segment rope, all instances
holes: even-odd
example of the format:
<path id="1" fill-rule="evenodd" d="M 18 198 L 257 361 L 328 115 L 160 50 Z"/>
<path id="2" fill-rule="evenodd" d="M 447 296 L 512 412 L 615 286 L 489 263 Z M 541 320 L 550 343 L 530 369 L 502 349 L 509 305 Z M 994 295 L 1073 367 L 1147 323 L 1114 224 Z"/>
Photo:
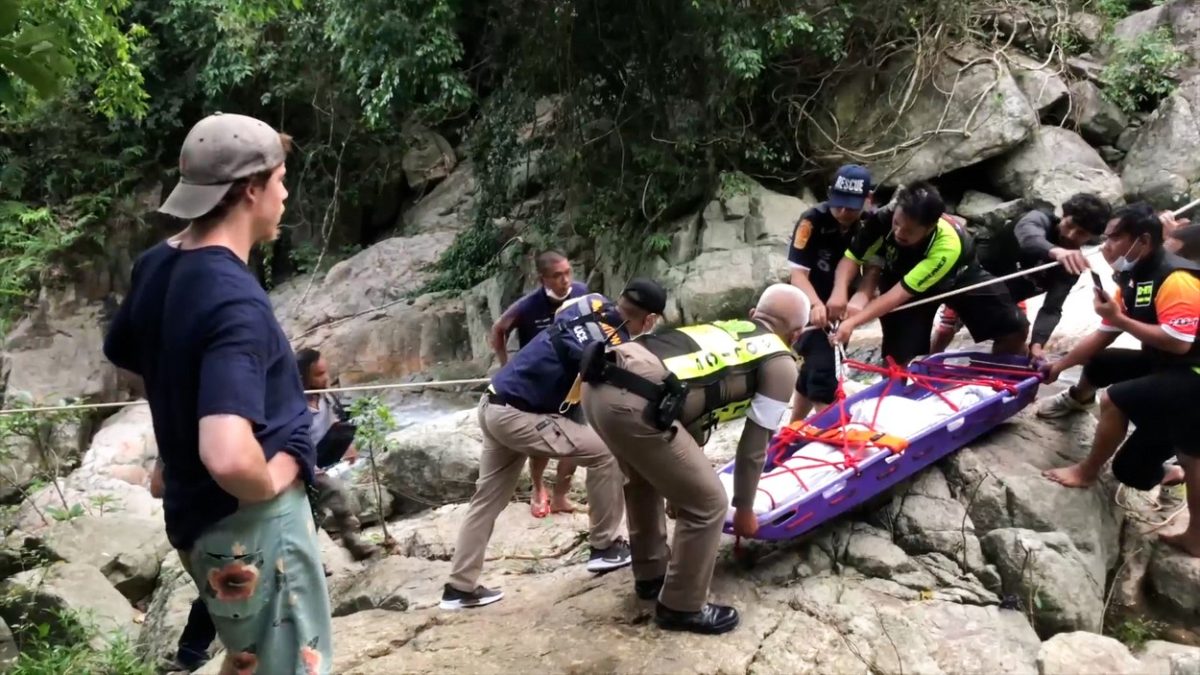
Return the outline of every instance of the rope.
<path id="1" fill-rule="evenodd" d="M 451 386 L 470 386 L 489 383 L 489 378 L 478 378 L 427 382 L 385 384 L 350 386 L 311 390 L 305 390 L 305 394 L 313 394 L 400 389 Z M 64 411 L 121 408 L 147 404 L 145 398 L 132 401 L 59 405 L 22 408 L 12 408 L 0 410 L 0 415 L 6 415 L 22 413 L 39 413 Z"/>
<path id="2" fill-rule="evenodd" d="M 914 301 L 893 309 L 889 313 L 896 312 L 934 302 L 998 283 L 1048 270 L 1061 265 L 1058 261 L 1048 263 L 991 279 L 958 289 Z M 1177 217 L 1200 205 L 1200 199 L 1196 199 L 1171 212 L 1173 216 Z M 1102 251 L 1098 247 L 1092 251 L 1085 253 L 1085 257 L 1094 256 Z"/>

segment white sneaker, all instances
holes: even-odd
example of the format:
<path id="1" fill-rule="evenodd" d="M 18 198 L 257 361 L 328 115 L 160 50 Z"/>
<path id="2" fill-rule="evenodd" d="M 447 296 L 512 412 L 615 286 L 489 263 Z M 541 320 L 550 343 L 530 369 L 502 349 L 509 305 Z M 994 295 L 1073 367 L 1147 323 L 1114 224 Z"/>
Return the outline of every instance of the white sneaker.
<path id="1" fill-rule="evenodd" d="M 1096 403 L 1094 399 L 1086 402 L 1080 402 L 1072 397 L 1068 388 L 1049 398 L 1042 401 L 1037 409 L 1036 414 L 1039 418 L 1048 419 L 1062 418 L 1076 413 L 1085 411 Z"/>

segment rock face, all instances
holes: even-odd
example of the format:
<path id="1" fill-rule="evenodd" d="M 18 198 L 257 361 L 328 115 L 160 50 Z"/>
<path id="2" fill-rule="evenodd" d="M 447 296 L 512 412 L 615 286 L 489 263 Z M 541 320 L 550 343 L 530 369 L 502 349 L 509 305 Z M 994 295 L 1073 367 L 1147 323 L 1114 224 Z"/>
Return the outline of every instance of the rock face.
<path id="1" fill-rule="evenodd" d="M 1179 618 L 1193 626 L 1200 626 L 1200 599 L 1194 590 L 1200 582 L 1200 560 L 1186 555 L 1162 544 L 1156 544 L 1151 554 L 1148 572 L 1149 587 L 1154 600 Z"/>
<path id="2" fill-rule="evenodd" d="M 145 520 L 116 514 L 102 516 L 85 516 L 63 522 L 57 522 L 37 535 L 24 535 L 16 532 L 5 540 L 6 553 L 52 562 L 57 561 L 90 565 L 98 569 L 119 592 L 132 602 L 137 602 L 149 595 L 154 588 L 161 562 L 170 550 L 162 521 Z"/>
<path id="3" fill-rule="evenodd" d="M 61 628 L 60 612 L 71 612 L 95 626 L 97 633 L 97 647 L 105 640 L 121 635 L 127 637 L 133 636 L 135 612 L 124 597 L 110 585 L 101 572 L 91 565 L 80 563 L 56 563 L 48 567 L 22 572 L 0 583 L 0 594 L 11 600 L 0 605 L 0 613 L 8 623 L 46 623 L 56 630 Z"/>
<path id="4" fill-rule="evenodd" d="M 96 401 L 116 400 L 120 392 L 117 370 L 102 355 L 102 344 L 106 321 L 102 304 L 76 295 L 74 288 L 59 292 L 43 291 L 33 312 L 15 325 L 7 335 L 0 358 L 0 374 L 0 389 L 11 395 L 24 392 L 36 402 L 50 404 L 72 397 Z"/>
<path id="5" fill-rule="evenodd" d="M 1163 27 L 1169 29 L 1174 45 L 1190 57 L 1190 63 L 1184 69 L 1184 74 L 1196 74 L 1197 57 L 1200 57 L 1200 3 L 1195 0 L 1167 0 L 1149 9 L 1135 13 L 1117 22 L 1113 29 L 1113 37 L 1120 40 L 1135 40 L 1142 35 Z"/>
<path id="6" fill-rule="evenodd" d="M 181 635 L 186 624 L 192 603 L 199 595 L 191 578 L 184 570 L 177 555 L 171 555 L 164 560 L 155 591 L 148 604 L 145 617 L 136 640 L 136 645 L 139 655 L 148 662 L 153 663 L 168 661 L 173 658 Z"/>
<path id="7" fill-rule="evenodd" d="M 12 522 L 14 527 L 26 532 L 36 532 L 53 524 L 53 511 L 58 510 L 68 510 L 77 507 L 87 514 L 99 514 L 102 506 L 104 513 L 114 513 L 146 520 L 162 522 L 162 503 L 152 497 L 147 489 L 113 478 L 73 474 L 57 481 L 62 494 L 51 485 L 42 488 L 23 503 L 17 511 Z"/>
<path id="8" fill-rule="evenodd" d="M 409 187 L 420 190 L 431 183 L 446 177 L 457 166 L 457 158 L 453 148 L 439 133 L 421 125 L 414 125 L 404 131 L 407 150 L 402 157 L 402 165 Z"/>
<path id="9" fill-rule="evenodd" d="M 140 404 L 127 407 L 106 420 L 93 438 L 90 446 L 84 455 L 77 473 L 81 476 L 90 476 L 120 480 L 149 490 L 150 477 L 158 454 L 149 405 Z"/>
<path id="10" fill-rule="evenodd" d="M 663 317 L 669 322 L 691 323 L 743 316 L 766 285 L 787 279 L 789 274 L 786 259 L 787 246 L 799 217 L 811 205 L 799 199 L 774 192 L 752 182 L 748 191 L 731 198 L 712 200 L 701 213 L 683 219 L 673 227 L 674 239 L 665 257 L 657 257 L 644 267 L 632 270 L 610 256 L 599 262 L 605 283 L 603 292 L 610 297 L 617 297 L 629 277 L 640 275 L 652 276 L 664 284 L 668 294 L 668 305 Z M 618 242 L 608 242 L 607 249 L 620 250 Z"/>
<path id="11" fill-rule="evenodd" d="M 1058 207 L 1072 195 L 1079 192 L 1093 192 L 1113 203 L 1120 203 L 1122 195 L 1121 179 L 1108 167 L 1097 152 L 1075 133 L 1058 127 L 1042 126 L 1034 133 L 1031 139 L 1006 156 L 988 164 L 989 179 L 1006 198 L 1044 199 Z"/>
<path id="12" fill-rule="evenodd" d="M 1009 65 L 1012 75 L 1022 93 L 1041 119 L 1052 120 L 1060 116 L 1068 101 L 1068 87 L 1056 70 L 1048 65 L 1044 65 L 1039 61 L 1018 53 L 1009 56 Z"/>
<path id="13" fill-rule="evenodd" d="M 1093 83 L 1087 80 L 1079 80 L 1070 86 L 1070 120 L 1084 138 L 1093 143 L 1102 145 L 1115 143 L 1120 135 L 1128 125 L 1128 119 L 1118 106 L 1103 97 L 1099 88 Z"/>
<path id="14" fill-rule="evenodd" d="M 1200 75 L 1186 81 L 1152 113 L 1140 130 L 1125 159 L 1122 179 L 1125 192 L 1130 200 L 1144 199 L 1161 209 L 1186 202 L 1200 182 Z"/>
<path id="15" fill-rule="evenodd" d="M 960 202 L 956 214 L 965 218 L 971 223 L 982 227 L 988 230 L 996 230 L 1009 221 L 1022 215 L 1031 209 L 1032 205 L 1029 201 L 1022 199 L 1005 200 L 985 193 L 969 190 L 964 195 Z"/>
<path id="16" fill-rule="evenodd" d="M 1037 126 L 1038 116 L 1007 68 L 985 58 L 973 60 L 976 54 L 965 50 L 934 65 L 932 76 L 907 97 L 912 63 L 893 62 L 877 73 L 866 73 L 853 77 L 834 92 L 830 111 L 838 125 L 815 121 L 826 117 L 814 115 L 812 120 L 823 129 L 809 134 L 816 147 L 833 151 L 825 137 L 835 139 L 839 145 L 865 154 L 899 147 L 897 154 L 871 161 L 870 167 L 877 183 L 892 185 L 926 179 L 997 156 L 1025 141 Z M 1040 90 L 1034 82 L 1029 87 Z"/>
<path id="17" fill-rule="evenodd" d="M 482 447 L 482 435 L 477 423 L 475 410 L 468 410 L 398 432 L 390 438 L 396 443 L 394 448 L 381 456 L 378 461 L 384 484 L 397 497 L 410 505 L 437 506 L 468 500 L 474 492 L 479 466 L 479 458 Z"/>
<path id="18" fill-rule="evenodd" d="M 1081 630 L 1097 632 L 1101 629 L 1103 606 L 1104 579 L 1090 576 L 1087 562 L 1067 535 L 1058 532 L 1042 533 L 1013 528 L 990 531 L 981 541 L 987 557 L 996 564 L 1003 581 L 1004 592 L 1028 603 L 1036 619 L 1035 629 L 1045 638 L 1064 631 Z"/>
<path id="19" fill-rule="evenodd" d="M 1133 657 L 1125 646 L 1113 638 L 1081 631 L 1058 634 L 1043 644 L 1037 658 L 1039 675 L 1072 675 L 1078 673 L 1098 673 L 1135 675 L 1146 672 L 1145 667 Z"/>

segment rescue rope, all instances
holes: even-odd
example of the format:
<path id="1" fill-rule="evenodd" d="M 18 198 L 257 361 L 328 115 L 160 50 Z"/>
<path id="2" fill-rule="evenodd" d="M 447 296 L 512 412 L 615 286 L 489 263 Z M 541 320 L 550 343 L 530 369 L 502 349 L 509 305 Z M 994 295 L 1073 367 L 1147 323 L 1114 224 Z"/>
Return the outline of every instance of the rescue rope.
<path id="1" fill-rule="evenodd" d="M 1061 265 L 1058 260 L 1031 268 L 1019 271 L 950 291 L 926 298 L 920 299 L 900 306 L 887 313 L 895 312 L 931 303 L 981 288 L 987 287 L 998 283 L 1048 270 Z M 1177 217 L 1200 205 L 1200 199 L 1196 199 L 1171 212 L 1173 217 Z M 1083 255 L 1087 257 L 1093 256 L 1101 252 L 1101 247 L 1097 248 Z"/>
<path id="2" fill-rule="evenodd" d="M 426 382 L 399 383 L 335 387 L 304 391 L 309 395 L 314 394 L 365 391 L 454 386 L 472 386 L 489 383 L 489 378 L 450 380 Z M 121 408 L 148 404 L 144 398 L 132 401 L 97 403 L 69 404 L 20 408 L 11 408 L 0 410 L 0 415 L 6 415 L 22 413 L 39 413 L 80 410 Z"/>

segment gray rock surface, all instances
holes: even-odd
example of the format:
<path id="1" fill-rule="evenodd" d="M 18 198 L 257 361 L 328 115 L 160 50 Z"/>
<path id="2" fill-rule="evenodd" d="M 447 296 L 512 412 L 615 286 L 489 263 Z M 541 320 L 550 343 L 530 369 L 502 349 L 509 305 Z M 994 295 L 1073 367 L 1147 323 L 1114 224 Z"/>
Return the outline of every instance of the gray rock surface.
<path id="1" fill-rule="evenodd" d="M 1043 644 L 1038 654 L 1038 675 L 1073 675 L 1079 673 L 1104 673 L 1114 675 L 1139 675 L 1145 672 L 1143 664 L 1133 657 L 1125 646 L 1113 638 L 1082 631 L 1057 634 Z"/>
<path id="2" fill-rule="evenodd" d="M 1160 209 L 1185 203 L 1200 182 L 1200 75 L 1181 83 L 1175 93 L 1162 102 L 1140 129 L 1124 161 L 1122 177 L 1125 192 L 1128 198 L 1147 200 Z"/>
<path id="3" fill-rule="evenodd" d="M 1093 192 L 1110 201 L 1119 203 L 1122 197 L 1121 178 L 1111 170 L 1097 152 L 1075 133 L 1059 127 L 1042 126 L 1033 133 L 1032 138 L 1007 155 L 988 164 L 988 177 L 1003 197 L 1012 198 L 1041 199 L 1058 206 L 1076 192 Z"/>
<path id="4" fill-rule="evenodd" d="M 67 612 L 95 629 L 96 633 L 93 644 L 98 647 L 105 641 L 119 636 L 131 639 L 135 633 L 135 611 L 127 601 L 94 566 L 82 563 L 56 563 L 47 567 L 18 573 L 0 583 L 0 595 L 7 600 L 0 604 L 0 614 L 8 624 L 48 624 L 53 631 L 61 628 L 60 616 Z"/>

